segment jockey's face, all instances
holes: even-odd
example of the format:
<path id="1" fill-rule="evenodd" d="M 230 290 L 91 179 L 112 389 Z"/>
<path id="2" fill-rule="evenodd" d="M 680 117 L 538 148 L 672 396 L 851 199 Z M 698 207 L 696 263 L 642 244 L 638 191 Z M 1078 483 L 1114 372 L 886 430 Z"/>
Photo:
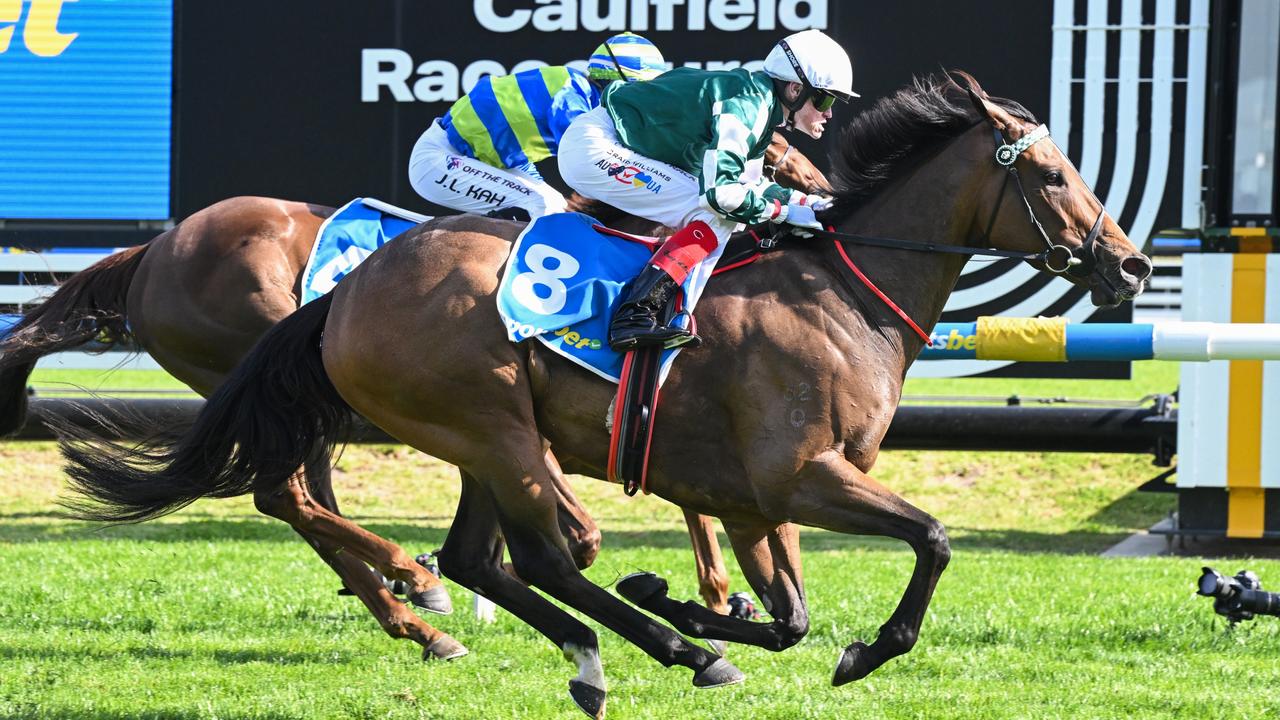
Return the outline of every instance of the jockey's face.
<path id="1" fill-rule="evenodd" d="M 812 102 L 806 102 L 795 114 L 795 127 L 803 133 L 814 139 L 820 139 L 825 129 L 825 124 L 832 116 L 832 110 L 819 111 Z"/>
<path id="2" fill-rule="evenodd" d="M 807 101 L 799 109 L 794 112 L 794 127 L 801 132 L 814 139 L 820 139 L 824 132 L 826 122 L 833 116 L 830 108 L 824 111 L 818 110 L 812 101 Z M 792 98 L 797 97 L 804 88 L 799 83 L 790 83 L 788 87 L 788 93 Z M 784 108 L 784 113 L 791 115 L 791 111 Z"/>

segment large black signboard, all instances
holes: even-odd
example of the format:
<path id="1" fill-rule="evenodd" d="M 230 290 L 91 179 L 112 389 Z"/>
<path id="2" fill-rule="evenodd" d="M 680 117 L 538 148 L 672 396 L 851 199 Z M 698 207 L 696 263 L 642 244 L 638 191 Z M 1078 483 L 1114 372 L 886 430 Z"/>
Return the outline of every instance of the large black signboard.
<path id="1" fill-rule="evenodd" d="M 374 196 L 426 212 L 433 209 L 414 195 L 405 178 L 409 150 L 420 132 L 483 73 L 506 73 L 537 61 L 553 65 L 584 60 L 609 34 L 631 29 L 655 41 L 671 63 L 714 68 L 759 63 L 779 37 L 811 26 L 825 30 L 849 49 L 863 101 L 838 108 L 837 125 L 916 76 L 948 67 L 971 70 L 993 93 L 1017 98 L 1035 112 L 1047 112 L 1050 22 L 1048 5 L 1040 3 L 985 3 L 978 9 L 947 2 L 862 3 L 825 0 L 377 0 L 361 4 L 342 0 L 313 0 L 305 5 L 236 1 L 179 3 L 179 139 L 176 215 L 182 217 L 221 198 L 239 194 L 262 194 L 336 204 L 358 195 Z M 797 140 L 797 145 L 817 160 L 827 149 Z"/>
<path id="2" fill-rule="evenodd" d="M 357 196 L 372 196 L 428 214 L 441 211 L 415 196 L 407 182 L 407 158 L 418 135 L 483 74 L 521 70 L 537 63 L 580 63 L 612 33 L 631 29 L 653 40 L 672 64 L 722 68 L 759 63 L 779 37 L 816 26 L 848 48 L 861 101 L 842 106 L 822 143 L 795 138 L 797 146 L 822 166 L 842 124 L 916 77 L 946 68 L 969 70 L 991 94 L 1018 100 L 1044 121 L 1119 222 L 1139 246 L 1161 228 L 1198 226 L 1205 54 L 1202 40 L 1209 21 L 1203 0 L 994 2 L 807 0 L 396 0 L 313 0 L 305 5 L 228 0 L 216 3 L 179 0 L 177 13 L 174 212 L 177 219 L 230 195 L 257 194 L 337 205 Z M 1073 320 L 1128 320 L 1130 310 L 1096 314 L 1083 290 L 1037 273 L 1013 260 L 968 267 L 942 319 L 955 322 L 983 315 L 1063 315 Z M 916 371 L 941 374 L 1046 372 L 1050 367 L 947 360 Z M 1128 372 L 1122 365 L 1071 366 L 1071 371 L 1105 375 Z M 541 169 L 553 183 L 558 182 L 553 161 Z"/>

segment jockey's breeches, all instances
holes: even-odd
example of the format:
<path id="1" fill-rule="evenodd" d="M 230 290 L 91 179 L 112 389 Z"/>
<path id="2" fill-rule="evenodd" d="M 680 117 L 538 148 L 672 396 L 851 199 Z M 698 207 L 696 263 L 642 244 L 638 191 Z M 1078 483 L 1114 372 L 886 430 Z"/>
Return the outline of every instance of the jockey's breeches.
<path id="1" fill-rule="evenodd" d="M 692 310 L 701 294 L 730 236 L 739 225 L 700 205 L 700 186 L 697 178 L 685 171 L 667 163 L 646 157 L 627 148 L 618 141 L 612 120 L 605 108 L 601 107 L 577 117 L 566 131 L 559 144 L 558 166 L 562 179 L 572 188 L 584 196 L 604 202 L 626 212 L 677 229 L 699 219 L 709 225 L 716 236 L 717 247 L 689 273 L 690 281 L 686 286 L 685 309 Z"/>
<path id="2" fill-rule="evenodd" d="M 515 207 L 524 208 L 532 218 L 566 210 L 565 197 L 539 177 L 516 169 L 498 168 L 462 154 L 449 142 L 446 131 L 434 121 L 417 141 L 410 157 L 408 174 L 411 185 L 418 194 L 428 201 L 460 211 L 481 214 L 502 208 Z"/>

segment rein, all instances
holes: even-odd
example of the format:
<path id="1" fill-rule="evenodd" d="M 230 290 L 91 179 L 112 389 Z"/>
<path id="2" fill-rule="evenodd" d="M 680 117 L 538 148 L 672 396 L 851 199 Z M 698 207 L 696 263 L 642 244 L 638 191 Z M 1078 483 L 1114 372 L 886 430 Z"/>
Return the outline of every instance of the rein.
<path id="1" fill-rule="evenodd" d="M 1048 128 L 1042 124 L 1013 143 L 1007 143 L 1000 129 L 993 127 L 996 162 L 1007 170 L 983 236 L 984 244 L 991 245 L 990 236 L 1011 177 L 1025 208 L 1030 223 L 1047 247 L 1037 253 L 1010 251 L 987 247 L 979 248 L 838 232 L 833 229 L 799 229 L 792 233 L 832 239 L 843 261 L 866 286 L 895 312 L 929 347 L 933 344 L 929 335 L 889 298 L 853 263 L 844 247 L 845 243 L 912 251 L 1006 258 L 1042 263 L 1045 269 L 1055 274 L 1069 274 L 1078 278 L 1088 277 L 1096 271 L 1095 241 L 1100 234 L 1106 210 L 1100 201 L 1100 211 L 1079 249 L 1081 257 L 1077 256 L 1075 249 L 1051 241 L 1032 208 L 1015 165 L 1019 156 L 1038 141 L 1049 138 Z"/>

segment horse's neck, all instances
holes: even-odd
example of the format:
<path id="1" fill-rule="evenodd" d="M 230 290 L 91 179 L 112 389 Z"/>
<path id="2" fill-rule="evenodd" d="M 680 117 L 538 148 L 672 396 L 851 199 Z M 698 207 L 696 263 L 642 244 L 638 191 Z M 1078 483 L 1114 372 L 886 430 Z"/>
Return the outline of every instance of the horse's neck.
<path id="1" fill-rule="evenodd" d="M 906 179 L 893 183 L 856 212 L 838 228 L 841 232 L 904 240 L 965 246 L 972 236 L 978 172 L 961 169 L 941 156 Z M 891 300 L 927 333 L 936 325 L 966 261 L 962 255 L 908 251 L 850 244 L 844 247 L 855 264 Z M 901 353 L 903 373 L 922 348 L 925 341 L 845 267 L 842 259 L 834 254 L 837 271 L 852 288 L 844 298 L 854 307 L 859 308 L 871 329 Z"/>

